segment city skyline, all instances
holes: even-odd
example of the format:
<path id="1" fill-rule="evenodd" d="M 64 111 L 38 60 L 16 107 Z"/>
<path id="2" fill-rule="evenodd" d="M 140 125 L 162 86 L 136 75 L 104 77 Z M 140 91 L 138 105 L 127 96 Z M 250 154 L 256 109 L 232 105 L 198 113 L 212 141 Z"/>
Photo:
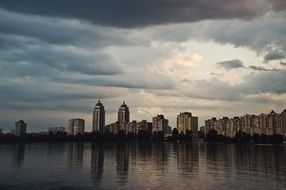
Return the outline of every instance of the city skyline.
<path id="1" fill-rule="evenodd" d="M 72 119 L 68 118 L 68 123 L 66 120 L 64 124 L 57 124 L 51 125 L 45 128 L 36 128 L 28 129 L 30 128 L 24 129 L 28 132 L 42 132 L 48 130 L 54 130 L 63 126 L 66 128 L 68 135 L 69 133 L 70 120 L 83 120 L 84 123 L 91 123 L 91 126 L 83 124 L 84 128 L 83 131 L 90 132 L 98 130 L 99 132 L 99 126 L 92 124 L 96 121 L 99 122 L 95 117 L 101 117 L 101 121 L 100 125 L 103 126 L 103 132 L 105 127 L 111 125 L 118 123 L 119 124 L 119 128 L 125 131 L 129 131 L 126 129 L 128 123 L 129 124 L 133 122 L 133 120 L 137 122 L 141 120 L 153 123 L 152 122 L 156 116 L 165 118 L 165 113 L 158 113 L 150 118 L 132 119 L 130 115 L 129 107 L 125 104 L 125 99 L 119 107 L 116 119 L 108 122 L 105 121 L 105 114 L 106 114 L 104 105 L 98 97 L 98 101 L 93 108 L 93 111 L 89 114 L 91 114 L 91 121 L 83 119 L 76 118 L 78 119 Z M 206 121 L 212 120 L 208 118 L 203 120 L 198 116 L 192 116 L 192 113 L 187 110 L 177 113 L 175 121 L 175 125 L 169 125 L 172 129 L 176 128 L 180 131 L 179 123 L 188 126 L 184 131 L 188 128 L 192 128 L 188 121 L 179 121 L 179 117 L 183 115 L 183 118 L 190 116 L 191 118 L 195 119 L 195 125 L 199 132 L 201 127 L 205 127 Z M 233 117 L 234 119 L 238 117 L 237 114 L 231 115 L 224 115 L 218 114 L 216 115 L 212 115 L 211 118 L 221 117 L 224 118 L 229 118 Z M 0 129 L 6 133 L 10 133 L 11 130 L 15 130 L 15 120 L 11 128 L 5 126 Z M 265 114 L 265 112 L 261 112 L 257 113 L 241 113 L 244 115 L 258 115 Z M 127 115 L 123 114 L 121 110 L 127 111 Z M 95 116 L 98 110 L 101 116 Z M 283 108 L 281 112 L 285 112 L 286 109 Z M 170 122 L 170 118 L 169 120 L 167 115 L 168 124 Z M 18 121 L 24 122 L 23 118 Z M 26 123 L 28 121 L 24 119 Z M 123 122 L 124 119 L 127 122 Z M 171 120 L 172 124 L 174 121 Z M 273 112 L 274 110 L 270 111 Z M 76 115 L 73 116 L 77 117 Z M 205 130 L 205 128 L 202 129 Z"/>
<path id="2" fill-rule="evenodd" d="M 273 109 L 269 114 L 261 112 L 258 117 L 253 113 L 245 113 L 241 116 L 233 115 L 234 116 L 226 115 L 222 116 L 222 119 L 216 120 L 216 116 L 212 116 L 211 119 L 204 120 L 202 125 L 198 125 L 199 117 L 192 114 L 191 112 L 187 111 L 178 113 L 175 126 L 170 126 L 169 124 L 170 120 L 163 115 L 162 113 L 152 117 L 151 122 L 146 118 L 142 119 L 142 121 L 138 120 L 130 120 L 130 113 L 128 105 L 123 101 L 118 110 L 117 115 L 117 119 L 109 123 L 105 123 L 105 114 L 104 105 L 99 98 L 98 101 L 94 107 L 92 115 L 92 123 L 91 130 L 85 126 L 86 121 L 83 119 L 69 119 L 67 124 L 62 127 L 56 125 L 47 127 L 48 132 L 55 133 L 59 131 L 64 133 L 66 129 L 68 135 L 84 134 L 84 132 L 98 132 L 102 134 L 108 131 L 109 132 L 116 134 L 121 130 L 127 134 L 129 132 L 136 134 L 138 133 L 138 129 L 142 129 L 145 131 L 149 131 L 147 123 L 151 124 L 152 131 L 161 131 L 167 134 L 171 134 L 171 130 L 175 128 L 181 133 L 186 134 L 187 131 L 191 131 L 196 133 L 200 131 L 206 134 L 212 129 L 216 130 L 220 134 L 227 136 L 234 137 L 238 131 L 245 132 L 246 128 L 243 127 L 248 124 L 248 129 L 252 130 L 251 134 L 248 130 L 247 134 L 253 135 L 255 133 L 262 135 L 266 129 L 272 130 L 272 132 L 267 132 L 266 135 L 279 134 L 285 135 L 285 131 L 284 126 L 286 119 L 285 115 L 286 109 L 281 110 L 281 118 Z M 27 123 L 22 119 L 15 122 L 17 128 L 11 128 L 5 133 L 10 133 L 14 130 L 16 135 L 20 129 L 17 129 L 19 125 L 17 123 L 24 126 L 24 133 L 26 133 Z M 271 118 L 271 122 L 273 122 L 273 114 L 276 114 L 276 123 L 268 126 L 267 120 L 268 114 Z M 263 116 L 263 120 L 266 124 L 257 124 L 261 121 L 258 122 L 260 116 Z M 31 130 L 27 132 L 43 132 L 47 130 L 39 131 Z M 1 133 L 4 131 L 0 127 Z M 253 121 L 255 117 L 257 121 Z M 251 117 L 250 121 L 248 117 Z M 246 124 L 246 120 L 249 122 Z M 279 123 L 277 123 L 279 119 Z"/>
<path id="3" fill-rule="evenodd" d="M 130 119 L 139 121 L 161 114 L 167 116 L 172 127 L 176 126 L 177 114 L 183 111 L 189 111 L 199 117 L 199 126 L 203 125 L 205 120 L 212 117 L 234 116 L 249 113 L 259 114 L 271 110 L 284 110 L 286 103 L 286 37 L 286 3 L 282 0 L 244 0 L 235 2 L 226 0 L 202 1 L 189 0 L 185 1 L 162 0 L 157 1 L 143 0 L 134 1 L 122 0 L 117 1 L 87 0 L 83 2 L 78 0 L 23 1 L 14 0 L 0 2 L 0 48 L 0 128 L 6 131 L 14 127 L 14 122 L 23 119 L 29 123 L 28 131 L 42 131 L 53 126 L 64 126 L 69 118 L 83 118 L 86 122 L 87 130 L 91 130 L 92 124 L 91 114 L 99 96 L 108 105 L 105 109 L 106 113 L 106 123 L 111 123 L 117 119 L 118 105 L 124 100 L 128 100 L 132 114 Z"/>

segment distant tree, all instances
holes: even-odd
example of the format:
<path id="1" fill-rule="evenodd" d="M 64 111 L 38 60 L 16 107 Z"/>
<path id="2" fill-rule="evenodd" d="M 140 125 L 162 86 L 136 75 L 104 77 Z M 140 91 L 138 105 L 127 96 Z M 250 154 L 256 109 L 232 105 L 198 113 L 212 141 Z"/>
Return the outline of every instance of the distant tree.
<path id="1" fill-rule="evenodd" d="M 192 131 L 190 130 L 186 130 L 186 132 L 184 138 L 185 141 L 192 141 Z"/>
<path id="2" fill-rule="evenodd" d="M 178 132 L 177 128 L 174 128 L 172 131 L 172 135 L 176 137 L 178 136 Z"/>
<path id="3" fill-rule="evenodd" d="M 153 133 L 152 140 L 159 141 L 164 141 L 164 132 L 162 131 L 156 131 Z"/>
<path id="4" fill-rule="evenodd" d="M 170 141 L 171 140 L 175 142 L 178 140 L 178 132 L 177 128 L 174 128 L 172 131 L 172 136 L 170 137 Z"/>
<path id="5" fill-rule="evenodd" d="M 217 139 L 218 135 L 216 130 L 212 129 L 210 130 L 209 131 L 206 135 L 206 141 L 211 142 L 215 142 Z"/>
<path id="6" fill-rule="evenodd" d="M 274 144 L 283 143 L 283 136 L 278 134 L 273 134 L 275 135 L 271 135 L 270 138 L 270 143 Z"/>
<path id="7" fill-rule="evenodd" d="M 143 130 L 142 130 L 138 131 L 138 132 L 137 136 L 138 140 L 142 141 L 143 140 L 150 140 L 151 138 L 151 133 L 147 131 Z"/>
<path id="8" fill-rule="evenodd" d="M 198 134 L 199 138 L 205 139 L 205 135 L 204 132 L 199 131 Z"/>

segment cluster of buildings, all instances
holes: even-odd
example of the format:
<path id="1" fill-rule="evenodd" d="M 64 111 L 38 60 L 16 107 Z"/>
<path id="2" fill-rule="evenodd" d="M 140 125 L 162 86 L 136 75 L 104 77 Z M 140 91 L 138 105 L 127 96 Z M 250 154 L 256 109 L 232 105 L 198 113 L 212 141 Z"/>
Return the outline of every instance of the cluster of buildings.
<path id="1" fill-rule="evenodd" d="M 134 120 L 130 122 L 130 112 L 129 108 L 125 103 L 123 100 L 123 104 L 119 107 L 118 114 L 118 118 L 116 122 L 114 123 L 109 124 L 105 126 L 105 112 L 103 104 L 99 100 L 97 104 L 95 106 L 93 111 L 92 130 L 96 132 L 103 133 L 107 132 L 111 133 L 116 134 L 120 131 L 124 132 L 126 134 L 130 133 L 132 134 L 136 134 L 140 131 L 145 131 L 151 133 L 158 131 L 162 131 L 166 134 L 170 134 L 172 130 L 170 126 L 169 125 L 168 119 L 165 118 L 164 115 L 158 115 L 154 117 L 153 118 L 153 122 L 148 122 L 147 120 L 143 120 L 138 122 Z"/>
<path id="2" fill-rule="evenodd" d="M 16 136 L 25 136 L 27 127 L 27 124 L 22 120 L 18 120 L 20 121 L 15 122 L 15 130 L 10 131 Z"/>
<path id="3" fill-rule="evenodd" d="M 65 133 L 66 129 L 65 131 L 65 127 L 51 127 L 48 129 L 48 133 L 50 134 Z"/>
<path id="4" fill-rule="evenodd" d="M 118 121 L 105 126 L 105 113 L 103 104 L 99 101 L 95 106 L 93 112 L 93 122 L 92 130 L 96 132 L 103 133 L 108 132 L 116 134 L 120 131 L 127 133 L 138 134 L 139 131 L 145 131 L 151 133 L 158 132 L 162 132 L 165 134 L 172 134 L 172 129 L 169 125 L 168 119 L 161 114 L 156 116 L 152 118 L 152 122 L 148 122 L 147 120 L 137 121 L 130 121 L 130 114 L 129 107 L 124 103 L 119 107 L 118 114 Z M 193 117 L 190 112 L 185 112 L 179 114 L 177 118 L 177 126 L 179 133 L 183 133 L 185 134 L 188 130 L 196 133 L 198 130 L 198 117 Z"/>
<path id="5" fill-rule="evenodd" d="M 268 135 L 272 135 L 276 134 L 286 136 L 286 109 L 280 113 L 277 113 L 273 111 L 267 114 L 263 113 L 259 115 L 251 115 L 247 114 L 241 117 L 236 117 L 232 118 L 224 117 L 220 119 L 217 119 L 214 117 L 205 121 L 205 125 L 200 130 L 206 134 L 212 129 L 216 130 L 220 134 L 229 137 L 235 137 L 236 133 L 240 131 L 252 135 L 256 134 L 261 135 L 263 134 Z"/>
<path id="6" fill-rule="evenodd" d="M 105 124 L 105 109 L 103 104 L 102 104 L 99 99 L 93 110 L 92 125 L 92 131 L 97 132 L 101 134 L 106 133 L 111 133 L 116 134 L 120 132 L 120 131 L 126 134 L 137 134 L 141 131 L 149 132 L 147 133 L 152 134 L 158 132 L 162 132 L 167 135 L 172 133 L 172 129 L 169 125 L 169 120 L 165 116 L 161 114 L 157 115 L 152 118 L 152 122 L 148 122 L 147 120 L 137 121 L 136 120 L 130 121 L 130 111 L 128 106 L 124 103 L 119 107 L 118 114 L 118 118 L 116 122 L 106 125 Z M 78 118 L 68 120 L 67 130 L 65 127 L 51 127 L 47 130 L 49 134 L 54 134 L 67 132 L 68 135 L 74 136 L 79 134 L 83 135 L 85 131 L 85 120 Z M 193 117 L 191 112 L 182 112 L 177 117 L 177 128 L 179 133 L 186 134 L 189 130 L 196 134 L 198 130 L 198 117 Z M 19 136 L 23 136 L 26 134 L 26 130 L 27 124 L 22 120 L 20 120 L 15 123 L 16 128 L 10 133 Z"/>

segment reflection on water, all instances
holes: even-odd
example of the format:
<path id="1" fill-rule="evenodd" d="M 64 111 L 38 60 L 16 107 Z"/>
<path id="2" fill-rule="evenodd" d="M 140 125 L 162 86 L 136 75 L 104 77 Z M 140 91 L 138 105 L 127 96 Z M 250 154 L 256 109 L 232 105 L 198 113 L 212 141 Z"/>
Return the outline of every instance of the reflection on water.
<path id="1" fill-rule="evenodd" d="M 118 143 L 116 149 L 117 154 L 116 159 L 117 166 L 116 168 L 117 174 L 119 179 L 117 183 L 118 183 L 118 185 L 122 186 L 127 183 L 128 179 L 129 160 L 129 144 L 127 143 Z"/>
<path id="2" fill-rule="evenodd" d="M 0 189 L 94 189 L 98 188 L 107 189 L 184 189 L 192 187 L 194 189 L 284 189 L 286 185 L 286 146 L 280 146 L 234 145 L 218 144 L 194 144 L 190 143 L 182 144 L 160 143 L 67 143 L 34 143 L 24 144 L 19 143 L 15 144 L 0 144 Z"/>
<path id="3" fill-rule="evenodd" d="M 100 183 L 103 176 L 104 162 L 104 148 L 103 144 L 99 143 L 101 144 L 92 144 L 91 150 L 91 154 L 90 177 L 94 182 L 94 184 L 96 184 Z"/>
<path id="4" fill-rule="evenodd" d="M 25 153 L 25 144 L 19 143 L 15 144 L 13 144 L 13 162 L 12 166 L 19 168 L 23 165 Z"/>
<path id="5" fill-rule="evenodd" d="M 198 174 L 199 170 L 199 147 L 196 145 L 198 144 L 177 144 L 173 146 L 174 153 L 177 155 L 177 165 L 178 169 L 182 171 L 183 173 L 190 174 L 190 173 L 194 174 Z"/>
<path id="6" fill-rule="evenodd" d="M 66 146 L 66 163 L 68 166 L 69 167 L 82 167 L 83 162 L 84 144 L 82 143 L 67 143 Z"/>

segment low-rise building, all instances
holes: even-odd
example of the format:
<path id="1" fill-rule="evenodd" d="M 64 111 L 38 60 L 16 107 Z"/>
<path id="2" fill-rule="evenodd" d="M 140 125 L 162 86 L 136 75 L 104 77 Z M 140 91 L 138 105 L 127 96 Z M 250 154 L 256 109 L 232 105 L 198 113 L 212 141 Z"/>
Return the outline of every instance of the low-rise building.
<path id="1" fill-rule="evenodd" d="M 15 129 L 10 129 L 12 130 L 9 130 L 8 134 L 11 135 L 15 135 Z"/>
<path id="2" fill-rule="evenodd" d="M 110 133 L 117 134 L 119 131 L 120 126 L 119 122 L 114 122 L 116 123 L 112 123 L 110 124 L 105 126 L 105 130 L 104 131 L 108 133 Z"/>
<path id="3" fill-rule="evenodd" d="M 55 134 L 60 133 L 64 133 L 65 131 L 65 127 L 51 127 L 48 129 L 48 133 Z"/>
<path id="4" fill-rule="evenodd" d="M 137 133 L 137 123 L 134 119 L 132 122 L 127 123 L 126 128 L 125 134 L 126 132 L 126 134 L 130 133 L 135 134 Z"/>
<path id="5" fill-rule="evenodd" d="M 136 134 L 137 133 L 140 131 L 145 131 L 151 133 L 152 133 L 152 122 L 148 122 L 147 120 L 143 120 L 137 123 L 137 130 Z"/>

